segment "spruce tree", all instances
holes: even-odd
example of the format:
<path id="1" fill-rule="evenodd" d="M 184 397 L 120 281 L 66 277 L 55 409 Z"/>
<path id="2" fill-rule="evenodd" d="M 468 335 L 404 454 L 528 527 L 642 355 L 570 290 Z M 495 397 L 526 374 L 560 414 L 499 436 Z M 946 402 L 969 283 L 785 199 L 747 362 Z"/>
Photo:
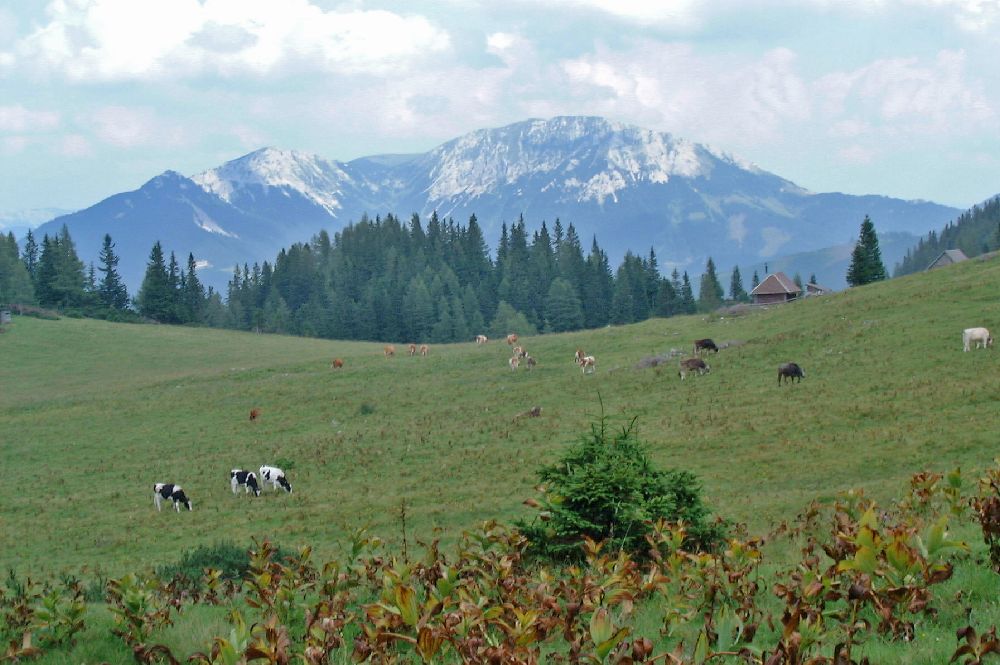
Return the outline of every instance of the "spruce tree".
<path id="1" fill-rule="evenodd" d="M 30 275 L 24 262 L 18 256 L 18 246 L 12 232 L 6 236 L 0 235 L 0 304 L 16 303 L 21 304 L 31 304 L 35 301 L 34 289 Z"/>
<path id="2" fill-rule="evenodd" d="M 168 272 L 160 242 L 156 241 L 151 250 L 144 279 L 136 298 L 136 303 L 139 313 L 143 316 L 161 322 L 173 322 L 175 311 L 174 305 L 176 296 L 172 289 L 170 276 Z"/>
<path id="3" fill-rule="evenodd" d="M 117 266 L 120 260 L 114 250 L 114 244 L 109 234 L 105 234 L 99 256 L 100 265 L 98 269 L 102 274 L 98 289 L 98 295 L 101 303 L 106 307 L 113 310 L 124 311 L 128 305 L 128 296 L 126 287 L 117 270 Z"/>
<path id="4" fill-rule="evenodd" d="M 852 253 L 852 259 L 847 275 L 847 281 L 850 286 L 858 286 L 886 279 L 887 275 L 882 259 L 874 226 L 867 214 L 862 223 L 858 240 Z"/>
<path id="5" fill-rule="evenodd" d="M 688 274 L 685 270 L 683 274 L 682 285 L 680 292 L 681 296 L 680 301 L 681 309 L 681 313 L 688 314 L 692 314 L 696 312 L 696 304 Z"/>
<path id="6" fill-rule="evenodd" d="M 698 303 L 698 308 L 704 312 L 709 312 L 714 310 L 721 306 L 724 295 L 723 288 L 719 282 L 713 260 L 709 256 L 706 266 L 706 271 L 701 275 Z"/>
<path id="7" fill-rule="evenodd" d="M 33 232 L 29 229 L 25 238 L 25 242 L 22 257 L 23 263 L 33 283 L 36 281 L 37 266 L 39 257 L 39 248 L 36 242 Z"/>
<path id="8" fill-rule="evenodd" d="M 561 332 L 580 329 L 583 324 L 583 312 L 580 300 L 570 282 L 562 278 L 556 278 L 552 282 L 547 294 L 545 303 L 546 321 L 546 330 L 553 332 Z"/>
<path id="9" fill-rule="evenodd" d="M 743 286 L 741 274 L 738 266 L 734 266 L 732 273 L 730 287 L 730 299 L 734 302 L 745 302 L 748 300 L 748 296 Z"/>
<path id="10" fill-rule="evenodd" d="M 184 287 L 180 295 L 182 308 L 184 313 L 184 322 L 200 323 L 204 314 L 205 300 L 205 291 L 196 273 L 196 261 L 190 252 L 187 263 L 187 270 L 184 276 Z"/>
<path id="11" fill-rule="evenodd" d="M 751 291 L 757 287 L 760 283 L 758 272 L 755 269 L 752 278 L 752 280 Z"/>

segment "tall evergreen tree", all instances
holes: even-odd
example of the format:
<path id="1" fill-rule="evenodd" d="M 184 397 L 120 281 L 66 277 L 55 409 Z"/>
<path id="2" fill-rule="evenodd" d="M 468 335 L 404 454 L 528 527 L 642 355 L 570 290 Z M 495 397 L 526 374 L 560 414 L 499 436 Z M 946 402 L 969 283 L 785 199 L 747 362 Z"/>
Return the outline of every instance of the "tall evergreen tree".
<path id="1" fill-rule="evenodd" d="M 105 234 L 99 256 L 100 265 L 98 269 L 102 274 L 98 288 L 98 294 L 100 302 L 109 309 L 122 311 L 128 307 L 128 295 L 126 287 L 117 270 L 118 264 L 120 260 L 114 250 L 114 244 L 110 235 Z"/>
<path id="2" fill-rule="evenodd" d="M 86 278 L 83 263 L 78 257 L 67 227 L 63 225 L 58 235 L 54 238 L 44 237 L 36 271 L 36 295 L 40 304 L 45 307 L 72 308 L 83 306 L 85 299 L 84 293 Z"/>
<path id="3" fill-rule="evenodd" d="M 12 232 L 6 236 L 0 235 L 0 304 L 16 303 L 21 304 L 32 304 L 35 300 L 34 289 L 30 275 L 26 266 L 19 256 L 17 243 Z"/>
<path id="4" fill-rule="evenodd" d="M 755 269 L 752 278 L 751 291 L 757 287 L 760 283 L 760 279 L 757 271 Z"/>
<path id="5" fill-rule="evenodd" d="M 566 279 L 560 277 L 553 280 L 548 292 L 545 305 L 546 319 L 546 327 L 548 331 L 557 332 L 576 330 L 583 326 L 583 313 L 582 306 L 574 288 Z"/>
<path id="6" fill-rule="evenodd" d="M 189 253 L 186 272 L 184 276 L 184 287 L 180 297 L 184 321 L 191 323 L 200 323 L 203 319 L 205 304 L 205 291 L 197 275 L 197 265 L 193 254 Z"/>
<path id="7" fill-rule="evenodd" d="M 687 270 L 683 274 L 680 296 L 681 313 L 688 314 L 692 314 L 696 312 L 696 304 Z"/>
<path id="8" fill-rule="evenodd" d="M 708 312 L 713 311 L 721 306 L 724 295 L 723 289 L 718 279 L 715 266 L 713 260 L 709 256 L 706 266 L 706 271 L 701 275 L 698 303 L 698 307 L 701 311 Z"/>
<path id="9" fill-rule="evenodd" d="M 732 273 L 730 284 L 730 299 L 735 302 L 744 302 L 748 301 L 748 295 L 744 288 L 740 271 L 738 266 L 734 266 Z"/>
<path id="10" fill-rule="evenodd" d="M 22 257 L 23 262 L 31 280 L 34 283 L 36 279 L 37 266 L 39 257 L 39 248 L 35 239 L 33 232 L 29 229 L 26 235 Z"/>
<path id="11" fill-rule="evenodd" d="M 858 240 L 852 253 L 852 258 L 847 275 L 847 281 L 850 286 L 858 286 L 886 279 L 887 275 L 885 267 L 882 260 L 874 225 L 867 214 L 862 223 Z"/>
<path id="12" fill-rule="evenodd" d="M 156 321 L 168 323 L 174 321 L 176 311 L 175 306 L 176 295 L 172 288 L 170 276 L 166 265 L 160 241 L 156 241 L 151 250 L 144 278 L 136 299 L 136 305 L 140 314 Z"/>

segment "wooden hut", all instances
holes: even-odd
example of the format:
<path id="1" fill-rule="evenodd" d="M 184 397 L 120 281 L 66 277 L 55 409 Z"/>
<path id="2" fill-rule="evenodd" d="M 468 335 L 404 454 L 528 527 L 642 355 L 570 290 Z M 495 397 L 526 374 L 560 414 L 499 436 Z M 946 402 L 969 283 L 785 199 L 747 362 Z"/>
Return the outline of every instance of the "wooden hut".
<path id="1" fill-rule="evenodd" d="M 769 275 L 754 288 L 751 293 L 754 304 L 776 304 L 790 301 L 799 297 L 801 290 L 792 279 L 781 271 Z"/>
<path id="2" fill-rule="evenodd" d="M 968 260 L 968 258 L 961 249 L 949 249 L 944 251 L 928 266 L 926 270 L 930 270 L 950 265 Z"/>

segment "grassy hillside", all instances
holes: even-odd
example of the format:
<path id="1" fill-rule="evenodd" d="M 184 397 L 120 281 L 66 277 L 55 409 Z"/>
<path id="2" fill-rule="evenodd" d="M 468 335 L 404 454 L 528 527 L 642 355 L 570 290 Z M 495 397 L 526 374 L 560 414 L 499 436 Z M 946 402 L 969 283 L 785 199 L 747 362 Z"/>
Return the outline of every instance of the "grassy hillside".
<path id="1" fill-rule="evenodd" d="M 639 430 L 659 464 L 690 469 L 703 479 L 708 500 L 721 514 L 759 528 L 795 514 L 813 497 L 829 498 L 848 487 L 864 487 L 877 497 L 896 496 L 911 473 L 924 468 L 978 470 L 997 456 L 1000 351 L 962 353 L 961 329 L 982 324 L 1000 331 L 1000 262 L 974 262 L 734 318 L 688 317 L 522 340 L 540 364 L 532 373 L 507 369 L 508 346 L 502 342 L 432 346 L 430 357 L 382 358 L 381 344 L 347 343 L 162 326 L 139 326 L 67 319 L 52 321 L 18 318 L 0 338 L 3 362 L 0 410 L 4 479 L 0 484 L 0 567 L 45 574 L 94 565 L 109 573 L 175 560 L 180 549 L 224 539 L 249 544 L 251 536 L 269 536 L 286 546 L 312 542 L 320 555 L 334 554 L 344 533 L 364 524 L 391 542 L 401 542 L 399 511 L 405 500 L 408 537 L 449 539 L 481 519 L 526 516 L 538 465 L 549 462 L 600 413 L 639 420 Z M 642 358 L 689 345 L 697 337 L 747 342 L 710 358 L 711 375 L 679 382 L 674 368 L 635 369 Z M 283 464 L 296 491 L 251 499 L 229 493 L 228 470 Z M 155 512 L 150 487 L 156 481 L 181 483 L 195 504 L 193 513 Z M 777 387 L 776 366 L 790 359 L 804 366 L 805 382 Z M 598 357 L 598 372 L 584 377 L 571 361 L 577 346 Z M 543 409 L 541 418 L 514 418 L 536 404 Z M 343 370 L 329 369 L 334 355 L 345 359 Z M 258 423 L 247 419 L 252 406 L 262 409 Z"/>

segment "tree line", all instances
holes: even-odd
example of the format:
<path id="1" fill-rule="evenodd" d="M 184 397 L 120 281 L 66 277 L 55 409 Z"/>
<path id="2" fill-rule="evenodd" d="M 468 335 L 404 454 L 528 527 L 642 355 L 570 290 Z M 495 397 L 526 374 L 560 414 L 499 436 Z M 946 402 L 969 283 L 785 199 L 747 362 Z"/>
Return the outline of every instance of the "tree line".
<path id="1" fill-rule="evenodd" d="M 478 334 L 559 332 L 711 310 L 725 303 L 749 300 L 738 267 L 731 272 L 727 299 L 711 257 L 700 279 L 697 298 L 687 271 L 662 275 L 653 249 L 645 257 L 628 252 L 616 271 L 594 237 L 587 252 L 573 225 L 554 221 L 551 231 L 545 222 L 530 233 L 523 218 L 503 227 L 493 258 L 474 214 L 464 226 L 434 214 L 425 223 L 416 213 L 405 223 L 393 214 L 371 219 L 366 216 L 331 236 L 325 231 L 280 251 L 274 261 L 236 267 L 224 295 L 202 285 L 193 254 L 183 266 L 172 252 L 168 259 L 159 241 L 150 250 L 145 276 L 137 294 L 130 298 L 117 268 L 119 260 L 112 237 L 106 234 L 97 265 L 84 266 L 65 225 L 55 237 L 44 236 L 40 244 L 30 231 L 20 252 L 12 233 L 0 238 L 0 302 L 31 304 L 89 316 L 122 320 L 143 318 L 163 322 L 342 339 L 447 342 L 468 340 Z"/>
<path id="2" fill-rule="evenodd" d="M 946 249 L 961 249 L 965 255 L 971 258 L 1000 248 L 1000 195 L 964 212 L 955 220 L 949 223 L 939 232 L 933 230 L 919 240 L 917 246 L 909 250 L 901 262 L 896 265 L 893 276 L 900 276 L 924 270 Z"/>

